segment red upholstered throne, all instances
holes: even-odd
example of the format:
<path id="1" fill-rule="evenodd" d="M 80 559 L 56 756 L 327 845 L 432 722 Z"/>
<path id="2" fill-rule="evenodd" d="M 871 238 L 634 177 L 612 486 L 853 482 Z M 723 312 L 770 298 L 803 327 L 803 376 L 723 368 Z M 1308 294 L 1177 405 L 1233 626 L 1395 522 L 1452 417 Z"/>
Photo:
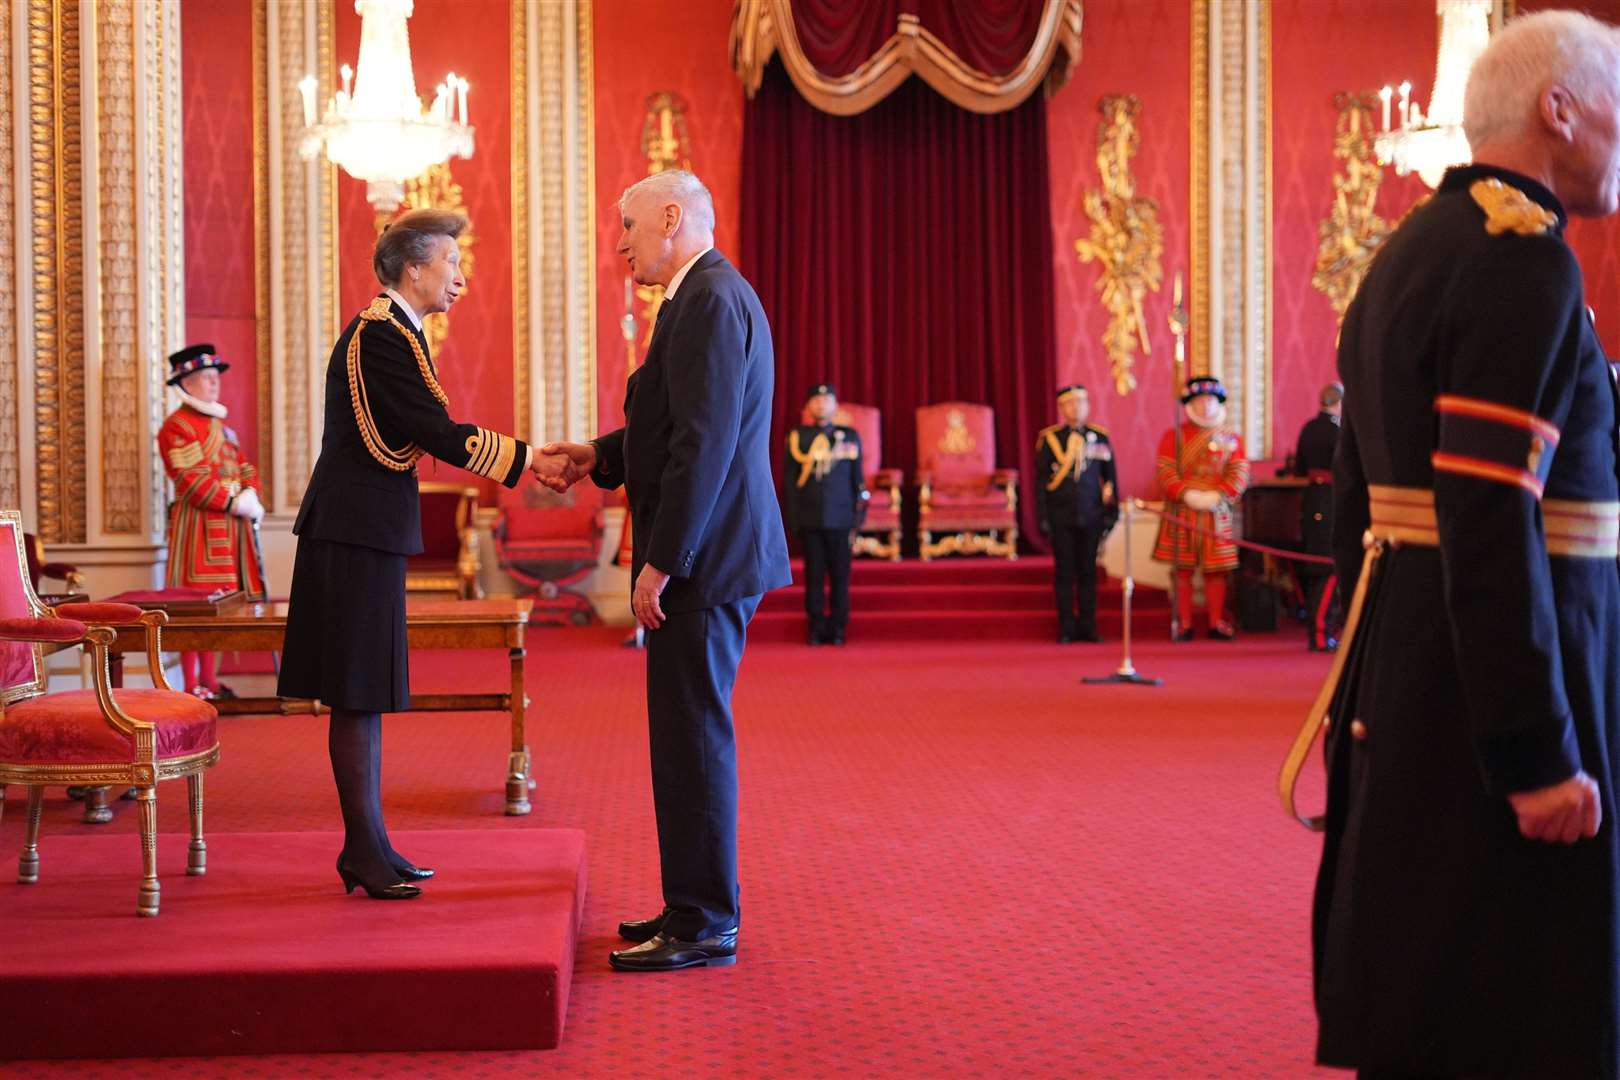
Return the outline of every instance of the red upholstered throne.
<path id="1" fill-rule="evenodd" d="M 160 888 L 156 867 L 156 786 L 159 781 L 186 776 L 189 788 L 191 832 L 187 874 L 200 875 L 206 871 L 206 847 L 202 831 L 203 774 L 219 757 L 215 708 L 207 702 L 168 687 L 161 662 L 160 626 L 166 621 L 165 613 L 114 603 L 42 605 L 29 582 L 19 513 L 0 511 L 0 811 L 6 784 L 28 785 L 27 816 L 18 880 L 26 885 L 39 881 L 39 835 L 45 785 L 134 786 L 138 791 L 143 874 L 136 913 L 147 917 L 159 914 Z M 155 690 L 111 688 L 108 650 L 119 626 L 144 626 L 148 662 Z M 93 656 L 94 688 L 46 694 L 45 645 L 87 645 Z"/>
<path id="2" fill-rule="evenodd" d="M 590 482 L 577 484 L 565 494 L 556 494 L 527 477 L 514 489 L 502 489 L 499 495 L 501 516 L 493 534 L 501 567 L 521 586 L 536 595 L 530 623 L 544 621 L 587 626 L 596 616 L 587 598 L 567 587 L 583 581 L 598 564 L 604 531 L 603 492 Z"/>
<path id="3" fill-rule="evenodd" d="M 845 402 L 840 404 L 835 419 L 836 423 L 854 428 L 860 437 L 865 482 L 870 494 L 865 523 L 858 531 L 852 546 L 855 554 L 898 561 L 900 557 L 901 513 L 901 485 L 904 477 L 900 469 L 882 468 L 881 412 L 873 406 Z"/>
<path id="4" fill-rule="evenodd" d="M 947 402 L 918 408 L 917 415 L 920 555 L 925 561 L 943 554 L 988 554 L 1015 560 L 1017 541 L 1017 471 L 995 467 L 994 412 L 988 406 L 959 402 Z"/>
<path id="5" fill-rule="evenodd" d="M 406 588 L 408 593 L 449 596 L 461 599 L 474 599 L 482 595 L 478 580 L 480 568 L 474 519 L 478 504 L 478 487 L 455 482 L 439 481 L 420 481 L 419 488 L 423 552 L 407 559 Z"/>

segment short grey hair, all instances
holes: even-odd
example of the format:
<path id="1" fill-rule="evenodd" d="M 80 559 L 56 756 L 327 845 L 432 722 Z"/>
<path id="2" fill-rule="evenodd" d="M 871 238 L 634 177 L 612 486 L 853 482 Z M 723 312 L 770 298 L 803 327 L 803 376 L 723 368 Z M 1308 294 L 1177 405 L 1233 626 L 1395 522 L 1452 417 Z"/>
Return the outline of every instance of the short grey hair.
<path id="1" fill-rule="evenodd" d="M 409 210 L 387 225 L 379 237 L 374 250 L 373 265 L 375 275 L 385 287 L 398 286 L 408 265 L 428 263 L 437 251 L 439 237 L 458 238 L 469 225 L 467 217 L 455 211 L 432 208 Z"/>
<path id="2" fill-rule="evenodd" d="M 1491 40 L 1470 71 L 1465 93 L 1463 128 L 1471 147 L 1476 149 L 1489 140 L 1524 133 L 1537 116 L 1541 95 L 1553 84 L 1561 85 L 1584 103 L 1600 96 L 1612 101 L 1620 96 L 1620 29 L 1584 14 L 1566 10 L 1545 11 L 1513 20 Z"/>
<path id="3" fill-rule="evenodd" d="M 695 174 L 684 170 L 669 170 L 650 175 L 628 187 L 622 194 L 619 201 L 621 215 L 633 197 L 646 193 L 658 198 L 663 204 L 674 203 L 681 207 L 684 219 L 688 220 L 702 232 L 712 234 L 716 223 L 713 200 L 709 190 Z"/>

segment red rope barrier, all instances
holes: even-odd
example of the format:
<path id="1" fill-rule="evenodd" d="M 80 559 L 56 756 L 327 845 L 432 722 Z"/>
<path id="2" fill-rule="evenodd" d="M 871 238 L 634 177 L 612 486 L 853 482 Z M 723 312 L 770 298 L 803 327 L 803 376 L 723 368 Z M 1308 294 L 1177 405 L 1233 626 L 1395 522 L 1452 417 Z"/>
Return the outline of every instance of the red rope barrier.
<path id="1" fill-rule="evenodd" d="M 1333 566 L 1334 561 L 1331 557 L 1282 549 L 1237 538 L 1225 537 L 1213 531 L 1148 505 L 1140 499 L 1134 499 L 1133 504 L 1137 509 L 1146 511 L 1193 533 L 1230 542 L 1241 548 L 1300 562 Z"/>

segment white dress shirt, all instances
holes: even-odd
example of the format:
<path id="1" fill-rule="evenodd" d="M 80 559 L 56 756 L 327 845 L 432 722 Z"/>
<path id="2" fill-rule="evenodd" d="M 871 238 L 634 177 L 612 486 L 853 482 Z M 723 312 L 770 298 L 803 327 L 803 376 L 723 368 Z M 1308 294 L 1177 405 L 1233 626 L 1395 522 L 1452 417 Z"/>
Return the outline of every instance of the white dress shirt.
<path id="1" fill-rule="evenodd" d="M 695 263 L 713 249 L 712 245 L 705 248 L 690 259 L 678 270 L 665 290 L 664 297 L 664 302 L 671 300 Z"/>
<path id="2" fill-rule="evenodd" d="M 385 292 L 387 296 L 400 306 L 404 310 L 415 329 L 420 333 L 423 329 L 423 324 L 421 319 L 411 306 L 399 292 L 392 288 L 387 288 Z"/>

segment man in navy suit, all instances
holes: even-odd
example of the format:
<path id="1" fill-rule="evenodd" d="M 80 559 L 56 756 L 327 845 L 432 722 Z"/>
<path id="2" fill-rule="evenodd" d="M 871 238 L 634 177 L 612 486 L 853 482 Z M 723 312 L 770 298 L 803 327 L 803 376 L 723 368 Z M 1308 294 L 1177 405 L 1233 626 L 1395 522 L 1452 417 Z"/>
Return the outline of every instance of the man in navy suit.
<path id="1" fill-rule="evenodd" d="M 610 954 L 611 964 L 621 970 L 657 971 L 735 963 L 739 918 L 736 845 L 737 777 L 730 699 L 750 620 L 764 592 L 790 584 L 788 554 L 771 472 L 770 427 L 774 374 L 772 343 L 766 316 L 752 287 L 713 246 L 714 213 L 711 195 L 695 175 L 675 170 L 650 176 L 628 189 L 619 201 L 623 230 L 617 247 L 639 284 L 666 289 L 646 360 L 627 382 L 624 427 L 588 443 L 543 446 L 539 476 L 559 492 L 588 475 L 599 487 L 627 489 L 633 528 L 633 614 L 647 632 L 647 689 L 652 773 L 665 905 L 658 917 L 621 923 L 620 934 L 638 945 Z"/>

